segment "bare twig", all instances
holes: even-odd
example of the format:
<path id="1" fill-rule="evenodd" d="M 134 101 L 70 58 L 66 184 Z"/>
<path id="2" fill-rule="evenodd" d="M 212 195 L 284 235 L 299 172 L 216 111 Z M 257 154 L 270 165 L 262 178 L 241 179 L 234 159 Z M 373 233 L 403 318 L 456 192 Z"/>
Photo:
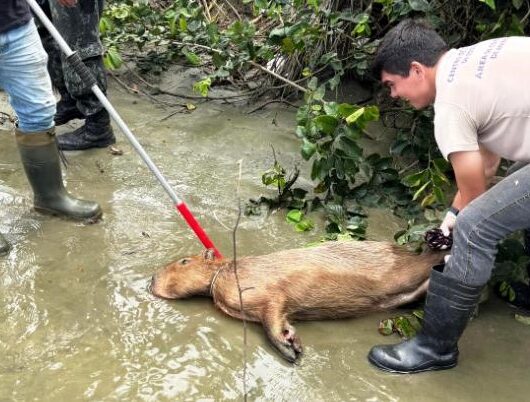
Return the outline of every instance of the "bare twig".
<path id="1" fill-rule="evenodd" d="M 236 246 L 236 235 L 242 213 L 240 194 L 240 187 L 242 172 L 242 160 L 238 160 L 239 168 L 239 174 L 237 184 L 237 189 L 236 191 L 238 207 L 238 213 L 232 234 L 233 248 L 233 268 L 239 295 L 240 311 L 243 322 L 243 365 L 244 363 L 243 372 L 243 385 L 244 401 L 247 402 L 246 376 L 247 362 L 247 323 L 242 294 L 244 290 L 241 287 L 237 269 Z"/>
<path id="2" fill-rule="evenodd" d="M 250 64 L 259 69 L 292 86 L 301 91 L 305 93 L 309 91 L 308 90 L 292 81 L 287 79 L 276 73 L 264 67 L 253 61 L 249 61 Z"/>
<path id="3" fill-rule="evenodd" d="M 158 120 L 161 122 L 166 120 L 179 113 L 185 113 L 185 111 L 181 109 L 173 111 L 167 115 L 160 119 Z"/>
<path id="4" fill-rule="evenodd" d="M 143 90 L 139 89 L 132 88 L 125 83 L 114 74 L 111 72 L 109 72 L 112 78 L 128 91 L 137 95 L 143 95 L 145 96 L 154 102 L 168 106 L 176 107 L 187 108 L 186 104 L 168 102 L 157 99 L 155 97 Z"/>
<path id="5" fill-rule="evenodd" d="M 207 50 L 218 53 L 218 54 L 222 54 L 222 51 L 211 47 L 194 43 L 189 42 L 173 41 L 170 43 L 183 46 L 187 46 L 204 49 Z"/>
<path id="6" fill-rule="evenodd" d="M 241 17 L 237 10 L 231 3 L 229 0 L 224 0 L 232 10 L 237 17 L 239 21 L 240 19 L 241 21 Z"/>
<path id="7" fill-rule="evenodd" d="M 529 17 L 530 15 L 530 5 L 529 8 L 527 12 L 522 18 L 520 21 L 520 24 L 523 25 Z M 528 6 L 528 1 L 527 4 Z"/>
<path id="8" fill-rule="evenodd" d="M 409 170 L 415 166 L 419 163 L 419 160 L 416 160 L 410 164 L 399 171 L 398 173 L 400 176 L 404 174 L 405 172 Z"/>
<path id="9" fill-rule="evenodd" d="M 204 97 L 199 95 L 190 95 L 178 93 L 173 92 L 162 89 L 159 87 L 150 83 L 147 81 L 137 73 L 131 69 L 129 69 L 130 73 L 132 74 L 145 85 L 161 94 L 177 97 L 188 99 L 205 101 L 208 100 L 222 100 L 232 98 L 241 98 L 248 97 L 252 96 L 253 91 L 249 91 L 244 93 L 233 95 L 228 95 L 221 97 L 216 97 L 208 96 Z"/>
<path id="10" fill-rule="evenodd" d="M 133 93 L 137 95 L 139 95 L 139 91 L 136 89 L 134 89 L 129 86 L 120 79 L 114 74 L 110 71 L 107 73 L 127 91 Z"/>
<path id="11" fill-rule="evenodd" d="M 212 6 L 216 7 L 217 13 L 213 18 L 216 19 L 218 18 L 219 14 L 221 14 L 225 17 L 227 17 L 227 16 L 222 7 L 221 7 L 217 4 L 216 0 L 212 0 Z"/>
<path id="12" fill-rule="evenodd" d="M 186 104 L 170 102 L 165 101 L 158 99 L 144 90 L 140 89 L 139 92 L 156 103 L 171 107 L 176 107 L 187 108 Z"/>
<path id="13" fill-rule="evenodd" d="M 294 108 L 298 108 L 298 106 L 294 104 L 282 99 L 277 99 L 279 100 L 270 100 L 255 108 L 248 112 L 247 113 L 247 114 L 251 114 L 254 113 L 259 110 L 264 108 L 266 106 L 273 103 L 283 103 Z"/>
<path id="14" fill-rule="evenodd" d="M 226 224 L 221 221 L 217 215 L 216 211 L 214 209 L 213 214 L 214 217 L 220 225 L 225 229 L 230 231 L 233 230 L 226 225 Z"/>
<path id="15" fill-rule="evenodd" d="M 201 0 L 201 4 L 202 4 L 204 10 L 204 14 L 208 23 L 210 23 L 212 20 L 209 10 L 209 8 L 206 0 Z"/>

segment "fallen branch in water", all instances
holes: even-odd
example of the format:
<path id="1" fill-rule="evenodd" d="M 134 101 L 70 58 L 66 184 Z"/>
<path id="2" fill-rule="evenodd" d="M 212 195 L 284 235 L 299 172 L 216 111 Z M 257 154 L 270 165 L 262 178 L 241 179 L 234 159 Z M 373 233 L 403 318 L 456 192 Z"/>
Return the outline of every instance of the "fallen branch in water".
<path id="1" fill-rule="evenodd" d="M 142 77 L 137 73 L 127 66 L 128 71 L 137 79 L 148 87 L 152 89 L 158 93 L 156 94 L 162 94 L 176 97 L 181 98 L 206 101 L 207 100 L 224 100 L 236 98 L 251 98 L 258 90 L 258 88 L 242 93 L 238 94 L 215 97 L 209 95 L 205 97 L 198 95 L 191 95 L 180 93 L 173 92 L 165 90 L 149 82 Z"/>
<path id="2" fill-rule="evenodd" d="M 138 89 L 135 89 L 129 86 L 120 79 L 113 73 L 110 71 L 107 73 L 119 84 L 127 91 L 137 95 L 139 95 L 139 93 Z"/>
<path id="3" fill-rule="evenodd" d="M 187 109 L 185 110 L 180 109 L 178 110 L 172 111 L 172 112 L 160 119 L 159 118 L 159 122 L 165 121 L 166 120 L 172 117 L 177 114 L 182 113 L 187 113 L 191 112 Z"/>
<path id="4" fill-rule="evenodd" d="M 294 108 L 298 108 L 298 106 L 285 100 L 281 99 L 279 100 L 270 100 L 255 108 L 248 112 L 247 113 L 247 114 L 251 114 L 256 112 L 257 111 L 262 109 L 268 105 L 274 103 L 281 103 L 285 104 Z"/>

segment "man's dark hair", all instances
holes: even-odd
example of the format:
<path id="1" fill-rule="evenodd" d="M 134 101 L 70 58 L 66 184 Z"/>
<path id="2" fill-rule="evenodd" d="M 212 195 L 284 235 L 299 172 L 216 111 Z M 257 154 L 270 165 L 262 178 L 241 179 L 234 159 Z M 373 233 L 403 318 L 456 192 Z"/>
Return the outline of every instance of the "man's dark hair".
<path id="1" fill-rule="evenodd" d="M 404 77 L 409 75 L 411 62 L 415 61 L 429 67 L 433 67 L 448 48 L 446 43 L 434 29 L 423 20 L 406 19 L 402 21 L 385 35 L 379 47 L 372 64 L 372 73 L 379 80 L 383 71 L 393 74 L 398 74 Z"/>

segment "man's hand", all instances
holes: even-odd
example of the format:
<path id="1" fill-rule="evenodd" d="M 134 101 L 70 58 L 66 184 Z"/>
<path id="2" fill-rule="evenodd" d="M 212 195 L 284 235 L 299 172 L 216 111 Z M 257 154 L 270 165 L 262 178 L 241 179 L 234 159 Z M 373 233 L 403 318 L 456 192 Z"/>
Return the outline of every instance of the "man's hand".
<path id="1" fill-rule="evenodd" d="M 57 0 L 58 3 L 63 6 L 68 7 L 72 7 L 76 5 L 77 4 L 77 0 Z"/>
<path id="2" fill-rule="evenodd" d="M 440 229 L 445 237 L 448 237 L 451 233 L 454 227 L 456 220 L 457 215 L 452 211 L 448 211 L 445 216 L 440 226 Z"/>

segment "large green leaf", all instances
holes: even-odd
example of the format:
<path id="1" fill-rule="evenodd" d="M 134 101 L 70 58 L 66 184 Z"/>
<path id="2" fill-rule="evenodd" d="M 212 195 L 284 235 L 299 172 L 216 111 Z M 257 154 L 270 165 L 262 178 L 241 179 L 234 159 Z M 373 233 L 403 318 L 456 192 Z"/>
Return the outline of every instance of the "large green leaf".
<path id="1" fill-rule="evenodd" d="M 339 105 L 338 106 L 338 113 L 340 117 L 345 118 L 352 114 L 354 112 L 360 108 L 351 104 L 343 103 Z"/>
<path id="2" fill-rule="evenodd" d="M 286 220 L 291 223 L 298 223 L 302 220 L 303 216 L 303 212 L 299 210 L 293 209 L 288 212 L 286 216 Z"/>
<path id="3" fill-rule="evenodd" d="M 350 116 L 346 117 L 346 121 L 348 124 L 352 124 L 356 122 L 364 113 L 365 112 L 365 108 L 363 107 L 348 115 Z"/>
<path id="4" fill-rule="evenodd" d="M 430 183 L 431 182 L 426 182 L 414 193 L 413 200 L 414 201 L 415 201 L 427 187 Z"/>
<path id="5" fill-rule="evenodd" d="M 405 185 L 409 187 L 416 187 L 420 185 L 422 180 L 424 176 L 425 171 L 421 171 L 404 177 L 402 180 Z"/>
<path id="6" fill-rule="evenodd" d="M 334 117 L 338 117 L 339 113 L 338 108 L 339 110 L 339 105 L 335 102 L 324 102 L 324 110 L 326 114 Z"/>
<path id="7" fill-rule="evenodd" d="M 343 151 L 349 157 L 357 159 L 362 156 L 362 148 L 358 146 L 355 141 L 343 135 L 340 135 L 335 142 L 335 148 Z"/>
<path id="8" fill-rule="evenodd" d="M 201 59 L 198 55 L 194 53 L 189 51 L 183 50 L 182 52 L 185 56 L 187 60 L 191 65 L 196 66 L 200 65 L 201 63 Z"/>
<path id="9" fill-rule="evenodd" d="M 333 134 L 339 123 L 339 120 L 335 117 L 327 115 L 322 115 L 317 117 L 313 120 L 315 124 L 321 131 L 327 135 L 329 135 Z"/>
<path id="10" fill-rule="evenodd" d="M 317 148 L 315 144 L 311 142 L 304 138 L 303 140 L 303 144 L 301 150 L 302 156 L 304 160 L 308 160 L 313 156 L 316 151 Z"/>

